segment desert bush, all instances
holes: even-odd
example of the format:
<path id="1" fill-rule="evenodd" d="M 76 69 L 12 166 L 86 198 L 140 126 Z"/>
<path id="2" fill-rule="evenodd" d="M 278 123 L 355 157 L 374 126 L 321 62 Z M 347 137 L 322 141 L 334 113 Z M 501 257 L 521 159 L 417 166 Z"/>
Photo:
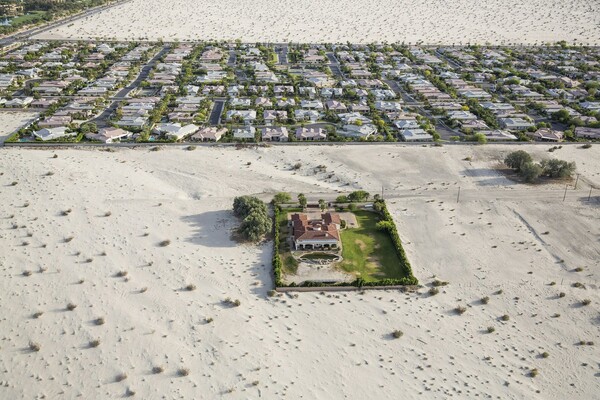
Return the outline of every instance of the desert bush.
<path id="1" fill-rule="evenodd" d="M 484 297 L 480 300 L 482 304 L 488 304 L 490 299 L 490 298 L 486 296 L 487 297 Z"/>
<path id="2" fill-rule="evenodd" d="M 466 307 L 462 306 L 458 306 L 454 309 L 455 313 L 456 313 L 460 315 L 464 314 L 466 311 Z"/>
<path id="3" fill-rule="evenodd" d="M 294 164 L 293 168 L 294 170 L 298 170 L 302 167 L 302 163 L 301 163 L 297 162 L 299 163 Z"/>
<path id="4" fill-rule="evenodd" d="M 435 287 L 445 286 L 449 284 L 447 281 L 443 281 L 436 279 L 431 284 Z"/>
<path id="5" fill-rule="evenodd" d="M 39 312 L 35 312 L 32 316 L 33 318 L 37 319 L 41 317 L 44 313 L 41 311 L 37 311 Z"/>
<path id="6" fill-rule="evenodd" d="M 588 149 L 592 147 L 592 144 L 591 143 L 587 143 L 583 145 L 582 144 L 581 148 L 586 149 Z"/>
<path id="7" fill-rule="evenodd" d="M 530 370 L 529 375 L 530 377 L 534 378 L 539 374 L 538 370 L 534 368 L 535 369 Z"/>
<path id="8" fill-rule="evenodd" d="M 177 372 L 179 376 L 184 377 L 184 376 L 188 376 L 190 374 L 190 370 L 187 368 L 179 368 Z"/>
<path id="9" fill-rule="evenodd" d="M 583 268 L 582 267 L 578 267 L 573 270 L 576 272 L 582 272 L 583 270 Z"/>
<path id="10" fill-rule="evenodd" d="M 230 298 L 225 298 L 227 299 L 223 300 L 223 304 L 224 304 L 231 307 L 237 307 L 241 305 L 241 304 L 240 300 L 236 299 L 237 300 L 233 300 Z"/>
<path id="11" fill-rule="evenodd" d="M 67 216 L 73 211 L 70 209 L 66 209 L 68 210 L 63 210 L 61 213 L 62 216 Z"/>
<path id="12" fill-rule="evenodd" d="M 543 358 L 547 358 L 549 357 L 549 353 L 547 352 L 543 352 L 542 354 L 541 352 L 541 357 Z"/>
<path id="13" fill-rule="evenodd" d="M 433 287 L 431 288 L 430 288 L 428 292 L 430 296 L 434 296 L 438 294 L 439 293 L 439 289 L 437 287 Z"/>
<path id="14" fill-rule="evenodd" d="M 73 303 L 68 303 L 66 307 L 68 309 L 66 310 L 72 311 L 76 309 L 77 307 L 77 305 Z"/>
<path id="15" fill-rule="evenodd" d="M 157 374 L 163 373 L 164 371 L 164 367 L 160 366 L 154 366 L 152 369 L 152 373 Z"/>
<path id="16" fill-rule="evenodd" d="M 506 314 L 505 314 L 499 318 L 503 321 L 508 321 L 510 318 L 510 316 Z"/>
<path id="17" fill-rule="evenodd" d="M 196 285 L 193 284 L 189 284 L 185 286 L 185 289 L 188 291 L 192 291 L 196 290 Z"/>
<path id="18" fill-rule="evenodd" d="M 99 346 L 100 345 L 100 341 L 99 339 L 95 339 L 89 342 L 89 347 L 91 348 L 95 348 Z"/>
<path id="19" fill-rule="evenodd" d="M 41 346 L 39 343 L 33 342 L 29 342 L 29 344 L 28 346 L 30 351 L 34 352 L 38 352 L 41 350 Z"/>
<path id="20" fill-rule="evenodd" d="M 586 306 L 590 304 L 591 304 L 591 300 L 589 299 L 585 299 L 581 301 L 582 306 Z"/>
<path id="21" fill-rule="evenodd" d="M 394 330 L 391 335 L 395 338 L 397 339 L 403 336 L 403 332 L 400 330 Z"/>
<path id="22" fill-rule="evenodd" d="M 211 317 L 205 318 L 205 323 L 211 323 L 215 320 Z"/>
<path id="23" fill-rule="evenodd" d="M 99 325 L 97 326 L 103 325 L 105 324 L 105 320 L 104 317 L 100 317 L 94 320 L 95 325 Z"/>
<path id="24" fill-rule="evenodd" d="M 15 186 L 19 183 L 15 181 L 14 181 L 12 183 L 11 181 L 11 186 Z"/>
<path id="25" fill-rule="evenodd" d="M 171 241 L 169 240 L 164 240 L 159 243 L 160 248 L 161 247 L 165 247 L 170 245 L 171 243 Z"/>
<path id="26" fill-rule="evenodd" d="M 116 273 L 116 277 L 124 277 L 128 275 L 128 271 L 123 270 L 121 271 L 120 271 Z"/>
<path id="27" fill-rule="evenodd" d="M 113 214 L 112 213 L 111 211 L 107 211 L 104 215 L 105 217 L 109 217 Z"/>
<path id="28" fill-rule="evenodd" d="M 572 286 L 576 288 L 583 288 L 585 287 L 582 283 L 578 282 L 574 282 Z"/>
<path id="29" fill-rule="evenodd" d="M 185 148 L 189 151 L 192 151 L 196 149 L 196 146 L 192 145 L 190 145 Z"/>
<path id="30" fill-rule="evenodd" d="M 26 270 L 24 271 L 23 271 L 22 275 L 26 277 L 28 277 L 32 275 L 32 271 Z"/>
<path id="31" fill-rule="evenodd" d="M 66 243 L 72 242 L 71 241 L 75 238 L 71 236 L 64 239 L 65 244 Z"/>
<path id="32" fill-rule="evenodd" d="M 267 294 L 269 297 L 273 297 L 277 295 L 277 291 L 275 290 L 269 290 L 267 293 Z"/>
<path id="33" fill-rule="evenodd" d="M 566 296 L 566 293 L 564 292 L 560 292 L 558 295 L 559 298 L 562 298 Z"/>
<path id="34" fill-rule="evenodd" d="M 125 373 L 121 373 L 115 376 L 115 381 L 117 382 L 121 382 L 127 379 L 128 377 L 129 376 Z"/>
<path id="35" fill-rule="evenodd" d="M 487 332 L 490 333 L 496 332 L 495 331 L 495 327 L 491 326 L 488 326 L 487 328 Z"/>

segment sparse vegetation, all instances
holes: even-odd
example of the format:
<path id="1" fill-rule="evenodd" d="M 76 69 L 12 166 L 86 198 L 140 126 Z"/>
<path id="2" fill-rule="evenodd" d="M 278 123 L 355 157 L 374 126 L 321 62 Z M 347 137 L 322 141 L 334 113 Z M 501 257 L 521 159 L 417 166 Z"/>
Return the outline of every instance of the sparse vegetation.
<path id="1" fill-rule="evenodd" d="M 438 294 L 439 293 L 439 289 L 437 287 L 433 287 L 431 288 L 430 288 L 428 292 L 430 296 L 434 296 Z"/>
<path id="2" fill-rule="evenodd" d="M 160 366 L 154 366 L 152 369 L 152 373 L 155 374 L 160 374 L 164 372 L 164 367 Z"/>
<path id="3" fill-rule="evenodd" d="M 230 307 L 239 307 L 241 304 L 240 300 L 236 299 L 237 300 L 233 300 L 230 298 L 225 298 L 227 299 L 223 300 L 223 304 Z"/>
<path id="4" fill-rule="evenodd" d="M 487 332 L 490 333 L 496 332 L 495 331 L 495 327 L 491 326 L 488 326 L 487 328 Z"/>
<path id="5" fill-rule="evenodd" d="M 105 324 L 105 320 L 104 317 L 100 317 L 94 320 L 95 325 L 100 326 L 100 325 L 104 325 Z"/>
<path id="6" fill-rule="evenodd" d="M 465 313 L 467 309 L 463 306 L 457 306 L 454 310 L 456 314 L 461 315 Z"/>
<path id="7" fill-rule="evenodd" d="M 190 370 L 187 368 L 179 368 L 177 372 L 180 377 L 184 377 L 189 375 L 190 374 Z"/>
<path id="8" fill-rule="evenodd" d="M 186 290 L 188 291 L 192 291 L 196 290 L 196 285 L 192 284 L 187 284 L 185 287 Z"/>
<path id="9" fill-rule="evenodd" d="M 100 340 L 98 339 L 94 339 L 89 342 L 89 347 L 91 348 L 95 348 L 99 346 L 100 344 Z"/>
<path id="10" fill-rule="evenodd" d="M 66 310 L 72 311 L 76 309 L 77 307 L 77 305 L 73 303 L 68 303 L 66 307 L 68 309 Z"/>
<path id="11" fill-rule="evenodd" d="M 585 299 L 581 301 L 581 305 L 583 306 L 587 306 L 587 305 L 591 304 L 591 300 L 589 299 Z"/>
<path id="12" fill-rule="evenodd" d="M 30 351 L 34 352 L 38 352 L 41 350 L 41 346 L 39 343 L 33 342 L 29 342 L 29 344 L 28 346 Z"/>
<path id="13" fill-rule="evenodd" d="M 115 381 L 117 382 L 121 382 L 127 379 L 128 377 L 129 376 L 125 373 L 121 373 L 117 375 L 116 374 Z"/>
<path id="14" fill-rule="evenodd" d="M 403 336 L 404 333 L 400 330 L 394 330 L 392 333 L 393 338 L 396 338 L 397 339 Z"/>
<path id="15" fill-rule="evenodd" d="M 37 312 L 36 312 L 31 316 L 35 319 L 37 319 L 41 317 L 44 313 L 45 312 L 39 311 Z"/>
<path id="16" fill-rule="evenodd" d="M 535 369 L 530 370 L 529 375 L 530 377 L 534 378 L 539 374 L 538 370 L 534 368 Z"/>
<path id="17" fill-rule="evenodd" d="M 486 296 L 486 297 L 481 298 L 481 300 L 480 300 L 482 304 L 488 304 L 490 299 L 490 298 Z"/>
<path id="18" fill-rule="evenodd" d="M 548 352 L 544 352 L 539 355 L 543 358 L 547 358 L 549 357 L 549 353 Z"/>
<path id="19" fill-rule="evenodd" d="M 171 241 L 169 240 L 164 240 L 160 242 L 159 241 L 159 246 L 162 247 L 166 247 L 170 245 L 171 243 Z"/>
<path id="20" fill-rule="evenodd" d="M 499 318 L 503 321 L 508 321 L 510 320 L 510 316 L 506 314 L 505 314 Z"/>

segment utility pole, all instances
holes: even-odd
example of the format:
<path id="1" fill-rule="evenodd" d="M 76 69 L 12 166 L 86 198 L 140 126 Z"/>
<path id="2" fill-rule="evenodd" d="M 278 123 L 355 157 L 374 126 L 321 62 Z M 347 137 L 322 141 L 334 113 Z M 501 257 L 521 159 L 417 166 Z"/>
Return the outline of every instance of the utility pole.
<path id="1" fill-rule="evenodd" d="M 459 203 L 460 197 L 460 192 L 461 188 L 459 186 L 458 190 L 457 199 L 457 203 Z"/>
<path id="2" fill-rule="evenodd" d="M 577 188 L 578 182 L 580 175 L 581 174 L 577 174 L 577 178 L 575 184 L 574 190 L 578 189 Z"/>
<path id="3" fill-rule="evenodd" d="M 568 185 L 565 185 L 565 190 L 563 198 L 563 202 L 565 201 L 567 192 Z"/>

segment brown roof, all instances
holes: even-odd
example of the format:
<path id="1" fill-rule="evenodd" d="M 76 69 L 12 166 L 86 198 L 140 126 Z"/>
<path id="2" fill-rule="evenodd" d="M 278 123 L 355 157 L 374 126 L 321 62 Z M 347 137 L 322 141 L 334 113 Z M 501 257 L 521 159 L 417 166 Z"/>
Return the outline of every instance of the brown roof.
<path id="1" fill-rule="evenodd" d="M 336 225 L 341 223 L 341 220 L 338 214 L 326 213 L 321 215 L 322 219 L 309 220 L 307 214 L 293 214 L 291 218 L 293 227 L 293 232 L 294 240 L 303 240 L 334 239 L 339 241 L 340 237 L 338 229 Z"/>

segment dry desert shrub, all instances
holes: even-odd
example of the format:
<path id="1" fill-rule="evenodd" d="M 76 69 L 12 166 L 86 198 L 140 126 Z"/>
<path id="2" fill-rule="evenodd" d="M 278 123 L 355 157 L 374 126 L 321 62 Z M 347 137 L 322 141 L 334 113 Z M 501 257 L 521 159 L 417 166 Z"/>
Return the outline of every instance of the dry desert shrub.
<path id="1" fill-rule="evenodd" d="M 394 330 L 391 335 L 392 335 L 392 337 L 397 339 L 403 336 L 403 332 L 400 330 Z"/>
<path id="2" fill-rule="evenodd" d="M 187 368 L 179 368 L 177 372 L 179 376 L 184 377 L 189 375 L 190 374 L 190 370 Z"/>
<path id="3" fill-rule="evenodd" d="M 38 352 L 41 350 L 41 346 L 39 343 L 33 342 L 29 342 L 29 343 L 28 347 L 30 351 L 34 352 Z"/>
<path id="4" fill-rule="evenodd" d="M 465 313 L 466 311 L 466 307 L 462 306 L 458 306 L 453 310 L 459 315 L 461 315 Z"/>

